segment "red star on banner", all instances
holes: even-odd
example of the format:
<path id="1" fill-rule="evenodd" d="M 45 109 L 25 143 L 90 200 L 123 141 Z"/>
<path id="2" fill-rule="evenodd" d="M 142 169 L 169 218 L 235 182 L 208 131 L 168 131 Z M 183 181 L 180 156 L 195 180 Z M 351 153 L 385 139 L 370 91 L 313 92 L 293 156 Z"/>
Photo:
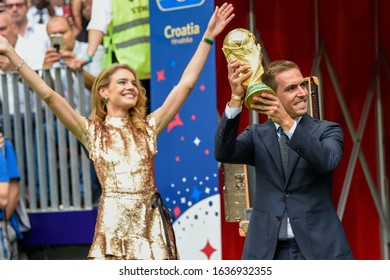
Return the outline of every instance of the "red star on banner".
<path id="1" fill-rule="evenodd" d="M 199 87 L 202 92 L 206 89 L 205 85 L 203 84 L 201 84 L 200 87 Z"/>
<path id="2" fill-rule="evenodd" d="M 210 260 L 211 255 L 217 250 L 210 245 L 209 240 L 207 240 L 207 242 L 205 246 L 201 251 L 207 256 L 208 260 Z"/>
<path id="3" fill-rule="evenodd" d="M 173 120 L 168 124 L 168 130 L 167 128 L 168 133 L 170 132 L 173 127 L 178 126 L 182 126 L 184 125 L 181 119 L 180 118 L 179 114 L 178 113 Z"/>
<path id="4" fill-rule="evenodd" d="M 173 213 L 174 211 L 174 216 L 177 217 L 181 214 L 181 209 L 177 206 L 175 207 Z"/>
<path id="5" fill-rule="evenodd" d="M 157 81 L 160 81 L 165 80 L 165 72 L 164 70 L 161 70 L 156 72 L 157 74 Z"/>

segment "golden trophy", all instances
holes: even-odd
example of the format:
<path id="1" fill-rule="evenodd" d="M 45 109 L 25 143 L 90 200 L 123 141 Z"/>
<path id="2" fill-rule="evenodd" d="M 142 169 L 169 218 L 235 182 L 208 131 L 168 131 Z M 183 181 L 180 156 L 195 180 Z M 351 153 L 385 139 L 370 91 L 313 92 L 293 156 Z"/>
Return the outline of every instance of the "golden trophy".
<path id="1" fill-rule="evenodd" d="M 235 59 L 243 63 L 251 66 L 252 75 L 247 79 L 242 82 L 242 86 L 246 89 L 245 105 L 248 109 L 253 110 L 250 106 L 253 102 L 253 97 L 259 96 L 264 92 L 275 94 L 273 90 L 262 82 L 261 77 L 264 71 L 262 63 L 263 57 L 260 44 L 257 41 L 253 33 L 240 27 L 229 32 L 226 36 L 224 40 L 222 49 L 228 63 Z"/>

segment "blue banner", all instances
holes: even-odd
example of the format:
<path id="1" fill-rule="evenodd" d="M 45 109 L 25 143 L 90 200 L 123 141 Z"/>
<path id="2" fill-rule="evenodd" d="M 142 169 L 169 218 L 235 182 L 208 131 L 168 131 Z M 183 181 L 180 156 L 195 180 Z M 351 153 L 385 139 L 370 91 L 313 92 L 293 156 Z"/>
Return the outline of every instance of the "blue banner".
<path id="1" fill-rule="evenodd" d="M 180 259 L 221 259 L 221 234 L 218 165 L 213 156 L 214 136 L 217 124 L 216 95 L 215 51 L 213 48 L 200 77 L 190 96 L 179 113 L 158 138 L 158 152 L 156 158 L 156 179 L 157 187 L 162 195 L 166 204 L 172 212 L 175 218 L 174 226 Z M 160 106 L 174 86 L 178 83 L 183 72 L 199 44 L 207 27 L 208 21 L 214 9 L 214 1 L 204 0 L 194 0 L 190 1 L 182 0 L 151 0 L 150 5 L 150 10 L 152 70 L 151 79 L 151 107 L 153 111 Z"/>

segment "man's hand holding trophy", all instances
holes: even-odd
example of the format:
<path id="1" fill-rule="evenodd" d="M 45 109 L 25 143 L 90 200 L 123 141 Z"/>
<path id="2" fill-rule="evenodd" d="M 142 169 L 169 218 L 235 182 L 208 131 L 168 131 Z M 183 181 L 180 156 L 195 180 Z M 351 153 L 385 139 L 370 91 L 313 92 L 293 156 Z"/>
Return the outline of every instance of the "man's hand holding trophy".
<path id="1" fill-rule="evenodd" d="M 226 36 L 224 40 L 222 49 L 228 63 L 234 60 L 237 60 L 246 65 L 250 66 L 249 70 L 253 72 L 247 79 L 242 82 L 242 87 L 247 90 L 244 102 L 245 105 L 248 109 L 253 110 L 250 106 L 253 102 L 253 97 L 259 96 L 264 92 L 275 94 L 273 90 L 262 82 L 261 77 L 264 71 L 262 63 L 263 57 L 260 44 L 257 41 L 253 33 L 240 27 L 229 32 Z"/>

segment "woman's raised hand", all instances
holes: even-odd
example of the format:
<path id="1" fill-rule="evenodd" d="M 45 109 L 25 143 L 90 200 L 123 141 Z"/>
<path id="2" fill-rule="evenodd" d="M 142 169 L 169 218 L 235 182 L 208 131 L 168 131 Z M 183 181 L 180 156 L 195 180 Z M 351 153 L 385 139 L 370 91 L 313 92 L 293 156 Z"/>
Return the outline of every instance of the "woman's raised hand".
<path id="1" fill-rule="evenodd" d="M 233 5 L 231 4 L 225 3 L 220 7 L 216 7 L 214 12 L 212 16 L 209 21 L 207 29 L 208 36 L 213 38 L 214 39 L 217 35 L 221 33 L 228 23 L 234 18 L 235 14 L 233 13 L 234 9 Z"/>
<path id="2" fill-rule="evenodd" d="M 7 39 L 4 37 L 0 35 L 0 54 L 5 54 L 9 49 L 11 47 Z"/>

